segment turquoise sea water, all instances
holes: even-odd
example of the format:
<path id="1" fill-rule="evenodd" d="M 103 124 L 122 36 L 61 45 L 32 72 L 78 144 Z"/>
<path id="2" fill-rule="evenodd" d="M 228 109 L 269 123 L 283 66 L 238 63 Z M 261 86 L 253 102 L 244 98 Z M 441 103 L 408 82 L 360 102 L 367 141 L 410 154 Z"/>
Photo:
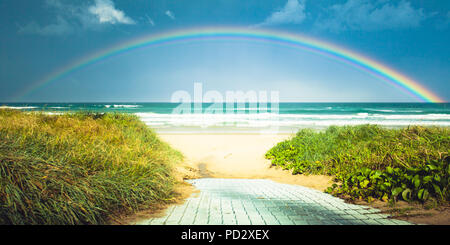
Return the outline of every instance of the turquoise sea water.
<path id="1" fill-rule="evenodd" d="M 72 111 L 115 112 L 131 113 L 140 117 L 146 124 L 160 132 L 203 132 L 236 131 L 241 132 L 252 131 L 268 128 L 282 132 L 294 132 L 300 128 L 325 128 L 331 125 L 379 124 L 388 127 L 404 127 L 409 125 L 442 126 L 450 126 L 450 103 L 435 104 L 431 103 L 285 103 L 264 105 L 252 104 L 239 105 L 235 104 L 196 104 L 194 109 L 194 104 L 183 105 L 175 103 L 26 103 L 10 103 L 0 106 L 27 111 L 45 111 L 49 113 L 62 113 Z M 179 113 L 181 105 L 183 109 L 183 113 Z"/>

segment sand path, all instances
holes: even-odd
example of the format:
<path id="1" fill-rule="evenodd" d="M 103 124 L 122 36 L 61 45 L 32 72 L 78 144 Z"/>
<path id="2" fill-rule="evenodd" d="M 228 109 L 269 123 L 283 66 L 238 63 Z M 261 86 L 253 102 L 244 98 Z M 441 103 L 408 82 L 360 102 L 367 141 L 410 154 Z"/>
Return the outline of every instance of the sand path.
<path id="1" fill-rule="evenodd" d="M 328 176 L 316 176 L 292 175 L 290 171 L 280 169 L 280 168 L 271 167 L 270 161 L 264 158 L 265 153 L 279 142 L 287 139 L 292 136 L 288 134 L 266 135 L 252 134 L 160 134 L 160 137 L 185 155 L 186 159 L 186 163 L 192 167 L 200 170 L 201 177 L 218 178 L 266 179 L 269 179 L 281 183 L 300 185 L 322 191 L 332 184 L 332 178 Z"/>

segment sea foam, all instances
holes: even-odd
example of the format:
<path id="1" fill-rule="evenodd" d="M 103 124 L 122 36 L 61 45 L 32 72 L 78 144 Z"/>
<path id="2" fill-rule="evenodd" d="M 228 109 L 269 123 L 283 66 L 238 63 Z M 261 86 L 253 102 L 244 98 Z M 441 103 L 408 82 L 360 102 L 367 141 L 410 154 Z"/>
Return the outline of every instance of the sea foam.
<path id="1" fill-rule="evenodd" d="M 331 114 L 279 114 L 271 113 L 249 114 L 169 114 L 147 113 L 134 113 L 138 116 L 147 124 L 153 126 L 171 126 L 208 127 L 212 126 L 219 127 L 227 127 L 227 126 L 256 128 L 260 127 L 275 126 L 294 127 L 303 126 L 320 126 L 324 127 L 334 125 L 340 126 L 347 125 L 375 124 L 389 126 L 427 125 L 446 126 L 450 126 L 450 114 L 444 114 L 406 115 L 388 115 L 361 113 L 341 115 Z"/>

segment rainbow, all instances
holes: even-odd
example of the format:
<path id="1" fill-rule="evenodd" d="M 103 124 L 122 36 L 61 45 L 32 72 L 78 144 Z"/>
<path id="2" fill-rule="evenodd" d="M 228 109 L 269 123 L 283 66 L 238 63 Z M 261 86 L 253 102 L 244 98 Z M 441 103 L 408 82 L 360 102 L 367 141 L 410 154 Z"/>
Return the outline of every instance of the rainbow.
<path id="1" fill-rule="evenodd" d="M 348 49 L 343 48 L 336 45 L 301 35 L 270 30 L 266 30 L 232 27 L 210 27 L 208 28 L 198 28 L 183 30 L 178 30 L 155 34 L 148 35 L 117 45 L 111 47 L 89 55 L 64 66 L 26 88 L 19 94 L 15 97 L 18 99 L 45 85 L 58 80 L 67 75 L 88 66 L 112 57 L 141 48 L 146 47 L 201 40 L 221 40 L 225 39 L 236 40 L 244 40 L 269 43 L 297 48 L 309 51 L 347 64 L 368 73 L 414 97 L 417 100 L 423 102 L 445 102 L 444 100 L 414 80 L 376 61 Z"/>

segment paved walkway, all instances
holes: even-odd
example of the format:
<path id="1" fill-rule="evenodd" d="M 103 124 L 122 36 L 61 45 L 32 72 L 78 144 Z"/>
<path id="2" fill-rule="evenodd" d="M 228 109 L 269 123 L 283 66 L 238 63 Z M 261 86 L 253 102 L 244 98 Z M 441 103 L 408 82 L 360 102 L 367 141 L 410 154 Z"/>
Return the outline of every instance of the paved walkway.
<path id="1" fill-rule="evenodd" d="M 187 181 L 196 187 L 201 192 L 192 195 L 184 204 L 167 208 L 165 217 L 149 219 L 136 224 L 165 225 L 264 225 L 350 225 L 400 225 L 411 224 L 405 221 L 391 219 L 385 214 L 379 214 L 380 210 L 358 205 L 348 204 L 342 200 L 322 192 L 301 186 L 281 184 L 268 180 L 240 179 L 221 179 L 206 178 Z"/>

